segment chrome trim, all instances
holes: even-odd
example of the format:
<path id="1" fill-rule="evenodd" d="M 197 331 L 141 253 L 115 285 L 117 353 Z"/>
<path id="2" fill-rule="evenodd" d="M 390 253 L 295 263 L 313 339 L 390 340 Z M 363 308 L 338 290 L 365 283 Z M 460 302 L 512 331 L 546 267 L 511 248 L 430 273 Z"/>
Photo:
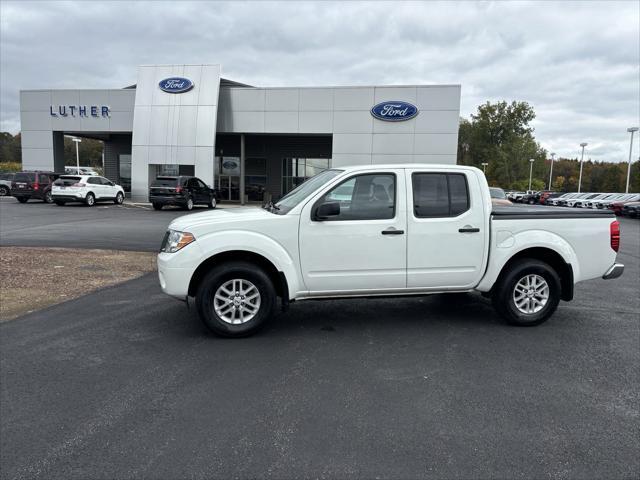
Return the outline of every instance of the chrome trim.
<path id="1" fill-rule="evenodd" d="M 604 279 L 614 279 L 619 277 L 623 274 L 624 270 L 624 265 L 620 263 L 614 263 L 607 271 L 602 277 Z"/>

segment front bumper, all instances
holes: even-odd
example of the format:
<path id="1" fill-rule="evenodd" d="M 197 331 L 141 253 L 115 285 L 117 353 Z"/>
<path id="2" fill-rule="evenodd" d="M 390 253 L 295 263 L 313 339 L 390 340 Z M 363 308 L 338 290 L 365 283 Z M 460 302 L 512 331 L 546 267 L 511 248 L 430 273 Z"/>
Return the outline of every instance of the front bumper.
<path id="1" fill-rule="evenodd" d="M 170 253 L 160 252 L 157 257 L 158 277 L 161 288 L 164 293 L 184 301 L 187 297 L 190 283 L 194 273 L 201 261 L 201 253 L 196 241 L 191 244 L 187 245 L 184 249 L 174 253 Z"/>
<path id="2" fill-rule="evenodd" d="M 624 270 L 624 265 L 620 263 L 614 263 L 607 271 L 602 277 L 604 279 L 614 279 L 619 277 L 623 274 Z"/>

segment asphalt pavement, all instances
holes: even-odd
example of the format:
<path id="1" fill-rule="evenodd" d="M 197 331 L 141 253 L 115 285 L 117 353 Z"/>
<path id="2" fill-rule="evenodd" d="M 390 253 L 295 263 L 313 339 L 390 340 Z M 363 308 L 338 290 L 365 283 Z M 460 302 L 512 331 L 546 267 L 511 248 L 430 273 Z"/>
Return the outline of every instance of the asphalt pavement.
<path id="1" fill-rule="evenodd" d="M 627 265 L 624 277 L 610 281 L 594 280 L 577 285 L 575 301 L 563 303 L 549 322 L 534 328 L 507 327 L 497 318 L 487 299 L 475 294 L 436 295 L 421 298 L 306 301 L 296 303 L 261 333 L 248 339 L 222 339 L 209 334 L 186 304 L 162 295 L 154 273 L 0 325 L 0 478 L 381 478 L 639 478 L 640 299 L 637 294 L 640 275 L 640 222 L 622 218 L 622 250 L 618 259 Z M 109 208 L 110 229 L 146 222 L 150 232 L 139 229 L 139 245 L 174 214 Z M 19 232 L 38 233 L 40 241 L 47 241 L 43 230 L 26 225 L 7 234 L 20 242 Z M 84 231 L 89 217 L 83 217 L 72 232 Z M 94 238 L 108 230 L 94 230 Z"/>
<path id="2" fill-rule="evenodd" d="M 92 208 L 79 203 L 70 203 L 62 207 L 33 200 L 21 205 L 12 197 L 0 197 L 0 245 L 35 246 L 45 246 L 75 248 L 100 248 L 142 251 L 158 251 L 167 226 L 173 219 L 190 213 L 178 208 L 168 207 L 160 211 L 155 211 L 150 206 L 125 204 L 116 206 L 112 202 L 99 203 Z M 199 206 L 193 209 L 192 213 L 208 210 Z"/>

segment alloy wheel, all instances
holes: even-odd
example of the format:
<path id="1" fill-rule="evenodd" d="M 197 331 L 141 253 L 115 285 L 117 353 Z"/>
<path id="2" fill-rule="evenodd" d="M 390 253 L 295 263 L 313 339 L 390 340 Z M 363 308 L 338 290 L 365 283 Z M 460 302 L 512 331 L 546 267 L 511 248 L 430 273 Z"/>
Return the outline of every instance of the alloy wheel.
<path id="1" fill-rule="evenodd" d="M 213 304 L 215 313 L 225 322 L 231 324 L 243 324 L 253 319 L 260 309 L 261 301 L 261 296 L 259 291 L 253 283 L 245 279 L 232 279 L 222 284 L 216 291 Z"/>
<path id="2" fill-rule="evenodd" d="M 516 307 L 521 313 L 528 314 L 532 314 L 537 313 L 542 310 L 549 300 L 549 286 L 547 282 L 542 276 L 535 274 L 528 274 L 520 279 L 514 286 L 513 295 L 513 300 Z"/>

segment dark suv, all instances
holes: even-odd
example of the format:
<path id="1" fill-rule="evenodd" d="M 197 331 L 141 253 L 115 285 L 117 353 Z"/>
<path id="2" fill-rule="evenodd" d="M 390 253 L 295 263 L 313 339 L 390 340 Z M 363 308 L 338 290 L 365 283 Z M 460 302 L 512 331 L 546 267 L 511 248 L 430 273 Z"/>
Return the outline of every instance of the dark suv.
<path id="1" fill-rule="evenodd" d="M 12 182 L 11 191 L 11 195 L 17 199 L 21 203 L 25 203 L 30 199 L 38 199 L 48 203 L 53 203 L 51 190 L 53 182 L 60 176 L 60 174 L 42 171 L 26 171 L 15 173 Z"/>
<path id="2" fill-rule="evenodd" d="M 206 185 L 203 181 L 196 177 L 188 176 L 179 176 L 175 177 L 163 176 L 158 178 L 150 185 L 149 192 L 149 200 L 155 210 L 161 210 L 164 205 L 172 205 L 179 206 L 188 210 L 192 210 L 193 206 L 199 204 L 206 205 L 210 208 L 215 208 L 217 203 L 216 198 L 216 191 Z"/>

